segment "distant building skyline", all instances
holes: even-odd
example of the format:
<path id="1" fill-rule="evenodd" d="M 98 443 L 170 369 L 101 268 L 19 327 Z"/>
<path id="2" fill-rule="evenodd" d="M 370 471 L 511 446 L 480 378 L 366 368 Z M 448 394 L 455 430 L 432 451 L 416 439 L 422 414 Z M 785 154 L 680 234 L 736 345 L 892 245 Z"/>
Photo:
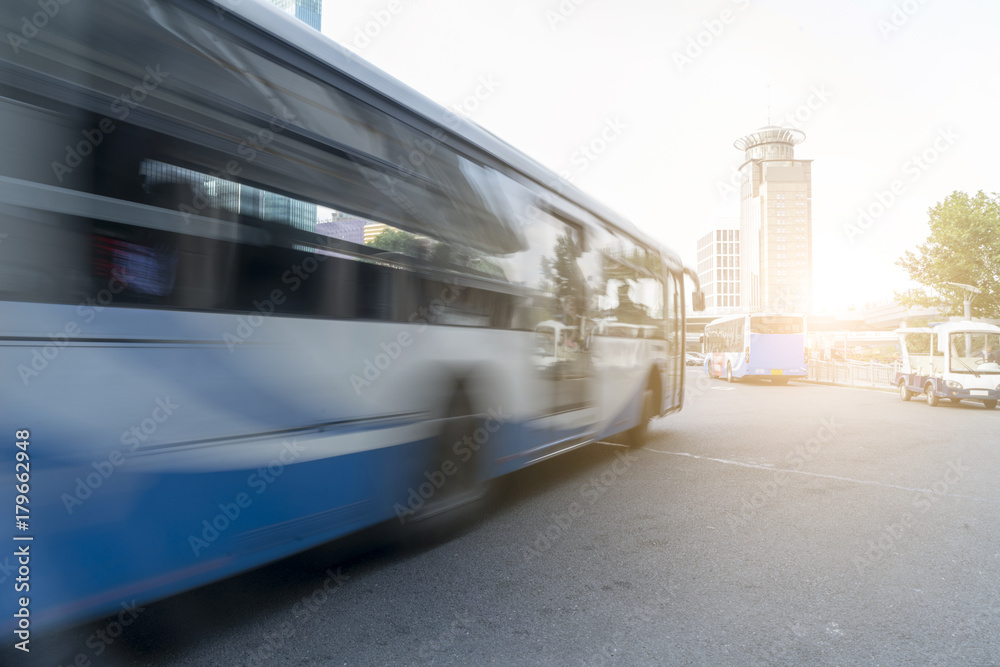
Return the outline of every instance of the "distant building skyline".
<path id="1" fill-rule="evenodd" d="M 740 250 L 740 233 L 738 219 L 718 224 L 698 241 L 697 270 L 700 286 L 706 298 L 706 315 L 724 315 L 741 311 Z"/>

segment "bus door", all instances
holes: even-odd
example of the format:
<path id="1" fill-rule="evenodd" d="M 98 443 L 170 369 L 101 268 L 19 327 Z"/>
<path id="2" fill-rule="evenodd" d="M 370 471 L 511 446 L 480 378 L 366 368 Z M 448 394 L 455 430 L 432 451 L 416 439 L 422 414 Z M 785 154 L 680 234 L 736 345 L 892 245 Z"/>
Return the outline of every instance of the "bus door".
<path id="1" fill-rule="evenodd" d="M 586 317 L 587 291 L 583 273 L 579 263 L 584 250 L 582 230 L 546 212 L 541 212 L 526 231 L 532 247 L 539 251 L 527 260 L 534 263 L 537 279 L 535 285 L 539 290 L 531 305 L 534 333 L 528 382 L 530 389 L 528 399 L 535 417 L 531 425 L 532 430 L 553 445 L 564 443 L 571 446 L 573 440 L 593 432 L 596 421 L 593 392 L 593 376 L 588 341 L 589 321 Z"/>

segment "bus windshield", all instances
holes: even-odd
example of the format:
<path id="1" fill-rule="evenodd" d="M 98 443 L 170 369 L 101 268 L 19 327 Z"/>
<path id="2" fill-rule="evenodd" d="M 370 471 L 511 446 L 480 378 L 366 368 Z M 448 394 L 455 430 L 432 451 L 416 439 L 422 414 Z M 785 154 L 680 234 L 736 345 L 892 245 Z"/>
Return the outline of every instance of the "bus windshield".
<path id="1" fill-rule="evenodd" d="M 803 319 L 800 317 L 782 316 L 766 316 L 762 317 L 752 317 L 750 327 L 751 333 L 762 334 L 790 334 L 803 332 Z"/>
<path id="2" fill-rule="evenodd" d="M 1000 334 L 995 333 L 971 332 L 955 332 L 950 334 L 949 341 L 951 352 L 950 371 L 958 373 L 979 373 L 1000 374 Z"/>

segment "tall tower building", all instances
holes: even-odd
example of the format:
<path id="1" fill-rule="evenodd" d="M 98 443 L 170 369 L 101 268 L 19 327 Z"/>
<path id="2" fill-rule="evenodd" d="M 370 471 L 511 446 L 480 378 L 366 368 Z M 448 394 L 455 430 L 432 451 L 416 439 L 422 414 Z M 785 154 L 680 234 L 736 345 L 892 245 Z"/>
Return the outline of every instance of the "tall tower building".
<path id="1" fill-rule="evenodd" d="M 697 267 L 699 282 L 706 299 L 706 314 L 723 315 L 741 311 L 740 255 L 739 230 L 735 225 L 719 226 L 698 240 L 697 255 Z"/>
<path id="2" fill-rule="evenodd" d="M 291 218 L 293 226 L 310 231 L 315 231 L 318 217 L 318 210 L 315 204 L 297 201 L 271 194 L 264 203 L 263 209 L 275 215 L 284 215 Z M 272 4 L 286 12 L 291 14 L 317 31 L 321 31 L 321 20 L 322 0 L 270 0 Z"/>
<path id="3" fill-rule="evenodd" d="M 811 160 L 794 160 L 794 146 L 805 139 L 804 133 L 795 129 L 767 126 L 734 142 L 736 148 L 745 152 L 745 162 L 741 165 L 740 220 L 741 257 L 741 293 L 746 311 L 808 312 L 812 307 Z"/>

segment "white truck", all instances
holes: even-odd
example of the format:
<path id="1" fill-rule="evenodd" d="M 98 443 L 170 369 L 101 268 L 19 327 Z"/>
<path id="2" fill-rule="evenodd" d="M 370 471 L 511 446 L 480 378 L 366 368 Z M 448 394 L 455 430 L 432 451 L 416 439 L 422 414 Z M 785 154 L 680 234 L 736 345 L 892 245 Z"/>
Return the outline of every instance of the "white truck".
<path id="1" fill-rule="evenodd" d="M 928 406 L 937 406 L 943 398 L 957 403 L 964 399 L 980 402 L 988 409 L 995 409 L 1000 398 L 1000 327 L 972 321 L 960 321 L 939 324 L 931 327 L 905 328 L 896 330 L 900 345 L 902 366 L 895 379 L 902 400 L 907 401 L 915 394 L 926 394 Z"/>

